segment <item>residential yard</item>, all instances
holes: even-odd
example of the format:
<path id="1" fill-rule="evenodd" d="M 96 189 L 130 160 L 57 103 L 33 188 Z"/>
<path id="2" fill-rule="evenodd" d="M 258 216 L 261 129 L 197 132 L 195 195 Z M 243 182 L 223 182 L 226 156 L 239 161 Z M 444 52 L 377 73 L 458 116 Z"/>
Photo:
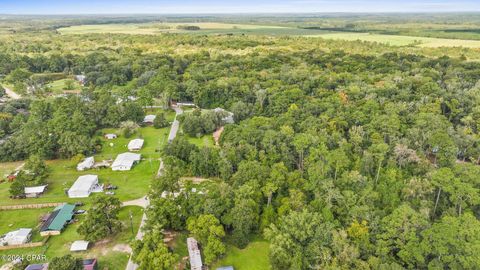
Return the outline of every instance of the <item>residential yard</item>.
<path id="1" fill-rule="evenodd" d="M 78 81 L 71 79 L 60 79 L 62 80 L 57 80 L 50 83 L 46 85 L 46 86 L 50 88 L 50 89 L 53 94 L 61 94 L 65 92 L 63 91 L 80 91 L 82 88 Z M 66 81 L 69 80 L 73 81 L 73 89 L 67 90 L 66 87 Z"/>
<path id="2" fill-rule="evenodd" d="M 200 148 L 205 147 L 212 147 L 215 145 L 213 137 L 211 134 L 209 134 L 198 138 L 196 137 L 191 137 L 187 135 L 184 135 L 190 143 L 194 144 L 198 147 Z"/>
<path id="3" fill-rule="evenodd" d="M 13 210 L 8 210 L 0 211 L 0 236 L 8 232 L 16 230 L 22 228 L 29 228 L 34 229 L 32 238 L 32 242 L 41 241 L 42 239 L 37 229 L 37 227 L 42 216 L 48 213 L 54 209 L 52 208 L 43 208 L 39 209 L 35 209 Z"/>
<path id="4" fill-rule="evenodd" d="M 245 249 L 239 249 L 231 245 L 227 245 L 227 251 L 226 256 L 213 265 L 212 269 L 222 266 L 233 266 L 235 270 L 267 270 L 271 269 L 268 256 L 269 250 L 269 243 L 264 240 L 256 240 L 251 242 Z"/>
<path id="5" fill-rule="evenodd" d="M 124 268 L 129 258 L 129 254 L 126 249 L 138 230 L 143 211 L 140 207 L 132 206 L 122 208 L 119 214 L 119 218 L 123 224 L 123 229 L 119 234 L 96 243 L 86 252 L 73 253 L 75 256 L 83 258 L 98 258 L 100 266 L 99 269 L 120 269 Z M 77 229 L 84 216 L 76 216 L 77 222 L 67 226 L 65 230 L 59 235 L 55 236 L 51 236 L 45 245 L 41 247 L 1 251 L 0 255 L 4 255 L 13 254 L 20 255 L 45 254 L 48 261 L 55 257 L 61 256 L 72 253 L 69 250 L 73 241 L 84 239 L 77 233 Z M 17 213 L 13 215 L 20 215 L 20 211 L 31 211 L 29 210 L 17 210 L 13 211 L 0 211 L 1 221 L 5 215 L 12 215 L 11 213 Z M 31 217 L 25 224 L 28 228 L 38 223 L 38 217 L 35 223 L 35 218 Z M 129 215 L 131 210 L 133 218 L 133 235 Z M 42 210 L 47 212 L 52 209 L 35 209 L 40 214 Z M 4 230 L 3 224 L 0 224 L 0 230 Z"/>
<path id="6" fill-rule="evenodd" d="M 101 161 L 105 159 L 115 159 L 117 155 L 124 152 L 128 152 L 127 145 L 130 140 L 139 137 L 145 140 L 144 146 L 140 152 L 142 155 L 142 160 L 139 164 L 135 165 L 131 171 L 119 172 L 121 171 L 113 171 L 109 168 L 103 169 L 96 169 L 80 172 L 76 171 L 76 163 L 70 160 L 58 160 L 46 161 L 50 170 L 50 174 L 47 180 L 48 184 L 47 192 L 39 198 L 15 199 L 9 199 L 9 189 L 10 183 L 0 183 L 0 205 L 10 205 L 55 202 L 66 202 L 89 201 L 89 198 L 81 199 L 70 199 L 65 193 L 71 186 L 79 176 L 87 174 L 95 174 L 99 176 L 100 183 L 109 183 L 118 187 L 114 194 L 122 201 L 126 201 L 139 198 L 143 196 L 147 193 L 151 181 L 157 173 L 160 162 L 160 150 L 167 141 L 169 127 L 160 129 L 156 129 L 152 127 L 143 127 L 139 129 L 138 136 L 133 136 L 130 138 L 125 138 L 121 136 L 119 130 L 111 129 L 103 130 L 102 133 L 115 133 L 119 135 L 119 138 L 112 140 L 107 140 L 102 137 L 103 147 L 102 151 L 95 156 L 95 161 Z M 0 172 L 2 176 L 12 172 L 23 162 L 16 162 L 12 163 L 0 163 Z M 95 196 L 97 194 L 92 194 L 91 197 Z"/>

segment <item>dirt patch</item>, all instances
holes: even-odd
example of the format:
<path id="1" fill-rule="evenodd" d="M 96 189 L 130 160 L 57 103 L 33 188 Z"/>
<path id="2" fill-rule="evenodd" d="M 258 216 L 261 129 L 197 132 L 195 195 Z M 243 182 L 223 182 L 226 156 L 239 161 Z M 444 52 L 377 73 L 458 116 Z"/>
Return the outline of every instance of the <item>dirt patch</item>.
<path id="1" fill-rule="evenodd" d="M 118 244 L 113 247 L 113 251 L 123 252 L 126 253 L 130 253 L 132 252 L 132 248 L 129 245 L 125 244 Z"/>
<path id="2" fill-rule="evenodd" d="M 216 145 L 219 145 L 219 141 L 220 137 L 224 130 L 224 127 L 222 126 L 213 133 L 213 137 Z"/>

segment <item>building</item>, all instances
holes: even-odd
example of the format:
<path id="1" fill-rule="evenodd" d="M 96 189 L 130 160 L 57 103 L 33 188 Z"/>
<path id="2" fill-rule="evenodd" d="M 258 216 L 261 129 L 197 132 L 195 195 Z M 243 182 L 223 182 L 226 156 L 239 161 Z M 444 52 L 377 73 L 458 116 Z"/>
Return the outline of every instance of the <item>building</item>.
<path id="1" fill-rule="evenodd" d="M 42 195 L 45 191 L 47 187 L 47 185 L 41 185 L 43 186 L 29 187 L 25 187 L 24 192 L 26 197 L 29 198 L 36 198 Z"/>
<path id="2" fill-rule="evenodd" d="M 69 221 L 73 219 L 75 205 L 69 204 L 62 204 L 64 205 L 57 206 L 44 223 L 41 227 L 40 232 L 41 236 L 53 235 L 57 235 L 61 233 L 61 232 Z"/>
<path id="3" fill-rule="evenodd" d="M 85 259 L 84 261 L 83 259 L 83 264 L 84 270 L 97 270 L 98 266 L 97 265 L 97 260 L 95 259 Z"/>
<path id="4" fill-rule="evenodd" d="M 90 169 L 94 166 L 95 161 L 93 155 L 92 157 L 88 157 L 86 158 L 81 162 L 77 165 L 77 171 L 82 171 Z"/>
<path id="5" fill-rule="evenodd" d="M 198 247 L 198 243 L 195 239 L 190 237 L 191 238 L 187 238 L 187 248 L 188 248 L 191 270 L 202 270 L 203 265 L 202 262 L 201 255 L 200 251 Z"/>
<path id="6" fill-rule="evenodd" d="M 26 228 L 22 228 L 15 231 L 9 232 L 1 237 L 0 238 L 0 246 L 4 246 L 6 245 L 10 246 L 15 245 L 21 245 L 29 242 L 31 238 L 32 233 L 32 229 Z"/>
<path id="7" fill-rule="evenodd" d="M 135 140 L 131 140 L 128 145 L 128 150 L 131 151 L 140 151 L 142 149 L 144 142 L 144 140 L 142 139 L 133 139 Z"/>
<path id="8" fill-rule="evenodd" d="M 90 193 L 96 191 L 94 190 L 99 188 L 98 183 L 98 176 L 96 175 L 84 175 L 79 177 L 68 191 L 68 194 L 69 198 L 84 198 L 89 197 Z"/>
<path id="9" fill-rule="evenodd" d="M 111 167 L 113 171 L 130 171 L 134 164 L 135 164 L 139 162 L 141 158 L 141 154 L 129 153 L 125 153 L 119 154 L 113 163 Z"/>
<path id="10" fill-rule="evenodd" d="M 46 264 L 31 264 L 26 267 L 25 270 L 48 270 L 48 263 L 44 263 Z"/>
<path id="11" fill-rule="evenodd" d="M 104 137 L 109 140 L 116 139 L 117 137 L 117 135 L 115 134 L 105 134 Z"/>
<path id="12" fill-rule="evenodd" d="M 86 76 L 84 75 L 75 75 L 75 80 L 76 80 L 83 86 L 85 85 L 86 81 Z"/>
<path id="13" fill-rule="evenodd" d="M 153 124 L 156 117 L 156 115 L 146 115 L 144 118 L 143 123 L 146 124 Z"/>
<path id="14" fill-rule="evenodd" d="M 89 243 L 88 241 L 80 240 L 76 241 L 74 241 L 71 246 L 70 251 L 75 252 L 82 251 L 86 251 L 88 249 Z"/>
<path id="15" fill-rule="evenodd" d="M 222 122 L 225 124 L 233 124 L 234 122 L 234 114 L 221 108 L 216 108 L 215 110 L 214 108 L 214 112 L 221 115 L 222 117 Z"/>

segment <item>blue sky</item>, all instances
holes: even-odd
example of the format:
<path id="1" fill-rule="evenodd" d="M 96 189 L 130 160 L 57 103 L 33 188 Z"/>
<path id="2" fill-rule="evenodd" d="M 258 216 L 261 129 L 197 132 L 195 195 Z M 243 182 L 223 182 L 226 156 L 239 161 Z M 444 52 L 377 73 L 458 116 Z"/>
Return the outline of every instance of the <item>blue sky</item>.
<path id="1" fill-rule="evenodd" d="M 206 13 L 287 13 L 291 12 L 300 13 L 323 12 L 438 12 L 461 11 L 480 11 L 480 0 L 351 0 L 233 0 L 126 0 L 0 0 L 0 14 L 93 14 L 144 13 L 173 14 Z"/>

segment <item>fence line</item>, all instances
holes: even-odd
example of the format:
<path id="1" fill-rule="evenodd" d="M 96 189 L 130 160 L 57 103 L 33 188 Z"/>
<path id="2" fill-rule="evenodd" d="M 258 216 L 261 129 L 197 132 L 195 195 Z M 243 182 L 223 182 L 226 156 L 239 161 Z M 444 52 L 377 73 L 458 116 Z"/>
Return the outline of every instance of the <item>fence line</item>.
<path id="1" fill-rule="evenodd" d="M 23 244 L 18 245 L 14 245 L 0 246 L 0 251 L 4 250 L 8 250 L 15 249 L 24 248 L 39 247 L 44 245 L 44 241 L 40 242 L 36 242 Z"/>
<path id="2" fill-rule="evenodd" d="M 34 204 L 15 205 L 1 206 L 0 205 L 0 210 L 5 210 L 24 209 L 29 209 L 42 208 L 55 207 L 66 203 L 62 202 L 59 202 L 61 203 L 52 203 Z"/>

